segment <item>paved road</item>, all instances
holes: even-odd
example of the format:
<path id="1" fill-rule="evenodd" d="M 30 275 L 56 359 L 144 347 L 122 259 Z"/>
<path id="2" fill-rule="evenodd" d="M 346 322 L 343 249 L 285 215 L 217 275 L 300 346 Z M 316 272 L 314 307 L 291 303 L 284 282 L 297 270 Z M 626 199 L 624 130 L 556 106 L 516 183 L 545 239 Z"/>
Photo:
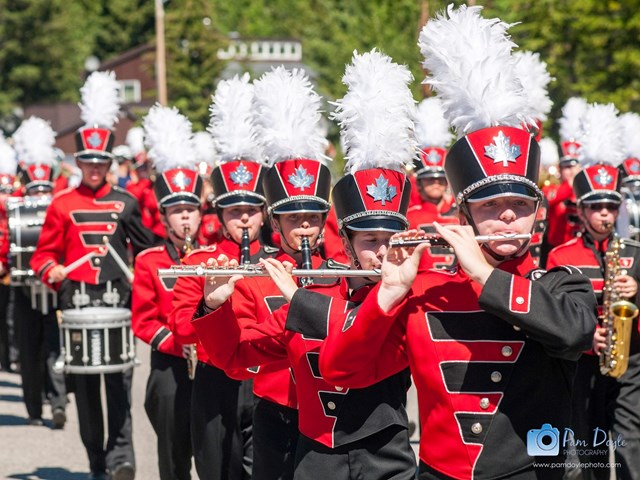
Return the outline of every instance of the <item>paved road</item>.
<path id="1" fill-rule="evenodd" d="M 51 425 L 51 413 L 49 407 L 45 405 L 43 416 L 46 426 L 36 427 L 26 425 L 27 414 L 22 398 L 20 376 L 2 371 L 0 375 L 0 479 L 41 480 L 86 480 L 89 474 L 88 461 L 84 448 L 80 440 L 76 409 L 73 394 L 69 395 L 71 403 L 67 407 L 68 420 L 64 430 L 52 430 Z M 133 409 L 132 415 L 133 421 L 134 446 L 137 465 L 137 480 L 158 480 L 157 456 L 155 445 L 155 435 L 144 411 L 144 394 L 149 368 L 149 347 L 138 340 L 137 345 L 138 350 L 137 355 L 143 364 L 135 369 L 132 395 Z M 192 478 L 197 478 L 194 471 Z"/>

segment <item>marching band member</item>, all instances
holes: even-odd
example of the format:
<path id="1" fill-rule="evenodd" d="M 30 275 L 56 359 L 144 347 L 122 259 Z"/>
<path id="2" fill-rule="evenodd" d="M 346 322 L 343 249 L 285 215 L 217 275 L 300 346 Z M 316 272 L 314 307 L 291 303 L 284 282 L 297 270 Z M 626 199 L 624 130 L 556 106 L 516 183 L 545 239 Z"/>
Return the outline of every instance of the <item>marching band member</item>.
<path id="1" fill-rule="evenodd" d="M 42 409 L 43 395 L 49 385 L 49 397 L 52 414 L 53 428 L 62 429 L 66 421 L 65 409 L 67 404 L 65 380 L 63 373 L 54 371 L 53 366 L 60 353 L 59 330 L 51 291 L 34 278 L 24 276 L 21 285 L 14 286 L 14 313 L 19 340 L 20 373 L 22 378 L 23 394 L 30 425 L 42 425 Z M 44 213 L 51 200 L 52 192 L 54 188 L 54 165 L 56 161 L 54 146 L 56 134 L 44 119 L 32 117 L 23 122 L 12 137 L 19 161 L 19 175 L 26 195 L 20 200 L 20 205 L 32 209 L 36 214 L 33 229 L 38 221 L 37 212 Z"/>
<path id="2" fill-rule="evenodd" d="M 10 352 L 11 348 L 9 318 L 8 312 L 10 292 L 10 276 L 9 271 L 10 267 L 9 258 L 10 237 L 7 213 L 7 200 L 14 194 L 17 168 L 17 162 L 15 150 L 8 144 L 3 135 L 0 134 L 0 368 L 6 371 L 11 369 Z"/>
<path id="3" fill-rule="evenodd" d="M 167 235 L 163 245 L 145 250 L 136 257 L 132 301 L 132 327 L 136 336 L 152 346 L 150 372 L 146 388 L 145 409 L 157 436 L 158 466 L 161 480 L 190 480 L 192 450 L 190 425 L 191 385 L 184 353 L 186 347 L 177 340 L 169 328 L 167 318 L 172 306 L 174 280 L 158 278 L 157 270 L 181 263 L 181 259 L 196 247 L 195 241 L 200 225 L 200 199 L 203 181 L 195 169 L 196 161 L 190 122 L 176 110 L 155 105 L 144 119 L 144 126 L 149 147 L 149 156 L 157 173 L 154 189 Z"/>
<path id="4" fill-rule="evenodd" d="M 218 242 L 194 251 L 183 259 L 184 265 L 199 265 L 214 256 L 222 255 L 242 262 L 257 263 L 258 259 L 270 255 L 260 246 L 259 235 L 264 219 L 264 207 L 265 199 L 262 187 L 265 167 L 261 162 L 261 150 L 256 138 L 252 115 L 253 86 L 247 75 L 222 81 L 218 84 L 211 108 L 211 122 L 209 130 L 213 135 L 220 163 L 212 172 L 211 179 L 214 195 L 214 205 L 223 229 L 223 236 Z M 178 279 L 174 287 L 173 307 L 169 317 L 170 328 L 179 342 L 194 347 L 197 354 L 193 383 L 191 410 L 191 436 L 196 469 L 201 479 L 232 480 L 250 478 L 252 467 L 251 436 L 251 405 L 247 406 L 245 400 L 248 395 L 240 381 L 231 378 L 213 364 L 202 347 L 190 322 L 202 298 L 203 282 L 201 278 L 187 277 Z M 244 379 L 252 375 L 245 370 L 236 373 Z"/>
<path id="5" fill-rule="evenodd" d="M 94 72 L 87 80 L 82 89 L 81 116 L 85 123 L 76 134 L 77 147 L 76 163 L 82 172 L 82 183 L 76 188 L 64 190 L 54 197 L 48 209 L 40 237 L 30 265 L 40 280 L 58 291 L 58 304 L 62 310 L 75 308 L 73 299 L 75 291 L 84 283 L 92 305 L 103 305 L 108 281 L 119 294 L 119 306 L 129 305 L 131 288 L 127 275 L 118 262 L 128 258 L 128 241 L 136 254 L 154 244 L 154 237 L 142 224 L 137 202 L 130 194 L 116 186 L 108 185 L 106 178 L 112 159 L 113 132 L 111 128 L 117 120 L 118 106 L 118 84 L 112 72 Z M 72 376 L 77 407 L 81 437 L 88 454 L 92 478 L 104 479 L 107 469 L 114 480 L 134 479 L 135 463 L 132 441 L 131 404 L 131 385 L 133 368 L 122 372 L 104 374 L 108 411 L 108 438 L 105 448 L 102 400 L 100 392 L 101 375 L 83 374 Z M 65 268 L 88 254 L 94 254 L 71 271 Z M 105 247 L 105 236 L 110 248 Z M 112 251 L 121 258 L 116 259 Z"/>
<path id="6" fill-rule="evenodd" d="M 319 241 L 330 205 L 329 200 L 331 175 L 327 166 L 322 162 L 327 142 L 319 127 L 321 115 L 319 110 L 321 99 L 315 92 L 306 74 L 300 70 L 287 71 L 284 67 L 277 67 L 254 82 L 257 133 L 271 166 L 267 171 L 263 182 L 272 228 L 280 237 L 280 249 L 275 256 L 277 260 L 311 268 L 319 268 L 326 263 L 318 251 Z M 295 447 L 298 437 L 298 417 L 296 391 L 288 364 L 284 363 L 281 367 L 272 371 L 259 371 L 254 380 L 254 393 L 257 397 L 253 418 L 254 465 L 253 480 L 290 479 L 293 473 Z M 248 315 L 256 322 L 261 322 L 284 302 L 278 289 L 269 279 L 249 279 L 238 287 L 233 309 L 239 315 Z"/>
<path id="7" fill-rule="evenodd" d="M 436 97 L 424 99 L 417 107 L 416 134 L 420 149 L 420 157 L 413 161 L 413 172 L 417 189 L 421 198 L 421 202 L 410 207 L 407 212 L 407 218 L 411 229 L 420 229 L 428 233 L 434 233 L 433 221 L 445 224 L 455 224 L 459 223 L 454 199 L 448 191 L 448 184 L 443 168 L 445 161 L 447 150 L 453 140 L 453 135 L 449 124 L 444 117 L 441 101 Z M 455 256 L 452 249 L 448 247 L 433 246 L 429 248 L 422 258 L 423 268 L 446 268 L 452 266 L 455 262 Z"/>
<path id="8" fill-rule="evenodd" d="M 616 248 L 614 226 L 618 216 L 622 198 L 620 193 L 622 174 L 617 165 L 625 158 L 615 106 L 593 104 L 587 109 L 582 123 L 587 127 L 581 138 L 581 161 L 590 164 L 576 175 L 573 185 L 583 232 L 581 236 L 553 249 L 549 255 L 548 268 L 563 264 L 575 265 L 590 278 L 601 310 L 601 326 L 597 329 L 593 339 L 593 350 L 580 358 L 573 386 L 573 416 L 572 427 L 576 440 L 588 440 L 590 444 L 598 439 L 594 436 L 598 428 L 606 438 L 609 431 L 615 440 L 623 439 L 626 444 L 615 446 L 615 457 L 622 467 L 615 471 L 618 479 L 636 479 L 640 470 L 640 413 L 637 408 L 640 397 L 640 337 L 635 318 L 630 339 L 624 339 L 622 332 L 618 332 L 617 338 L 630 345 L 629 368 L 622 376 L 615 378 L 601 373 L 599 356 L 606 347 L 607 330 L 602 323 L 611 314 L 603 304 L 606 290 L 615 299 L 624 299 L 636 303 L 640 273 L 640 242 L 622 238 Z M 592 466 L 583 469 L 584 478 L 608 479 L 610 474 L 608 449 L 603 442 L 600 448 L 592 445 L 591 455 L 579 455 L 581 463 L 587 462 Z M 607 255 L 617 255 L 616 265 L 608 266 Z"/>
<path id="9" fill-rule="evenodd" d="M 203 181 L 203 186 L 201 196 L 201 213 L 202 219 L 198 237 L 198 243 L 204 246 L 215 243 L 221 238 L 222 233 L 220 221 L 213 205 L 213 188 L 211 184 L 211 174 L 214 166 L 217 162 L 215 144 L 213 137 L 209 132 L 194 132 L 193 142 L 196 154 L 197 168 Z"/>
<path id="10" fill-rule="evenodd" d="M 427 244 L 415 248 L 397 247 L 389 249 L 382 263 L 382 280 L 358 309 L 331 320 L 329 334 L 320 355 L 319 368 L 325 379 L 342 387 L 362 387 L 378 382 L 393 363 L 398 368 L 409 364 L 419 394 L 421 429 L 419 479 L 562 478 L 565 469 L 547 470 L 536 467 L 524 443 L 529 431 L 547 424 L 563 426 L 569 421 L 571 384 L 574 361 L 589 344 L 595 325 L 593 296 L 588 279 L 571 266 L 546 272 L 535 269 L 528 251 L 528 240 L 487 241 L 480 246 L 475 235 L 509 236 L 513 234 L 531 234 L 541 193 L 537 186 L 539 148 L 531 134 L 522 128 L 524 103 L 519 83 L 513 81 L 511 54 L 512 44 L 505 33 L 509 25 L 496 19 L 486 20 L 479 16 L 480 7 L 449 7 L 447 14 L 430 20 L 420 34 L 420 45 L 432 83 L 445 104 L 453 125 L 462 137 L 450 148 L 444 168 L 460 209 L 462 226 L 436 226 L 438 232 L 455 250 L 459 266 L 455 269 L 418 271 L 419 259 Z M 549 455 L 544 461 L 563 461 L 563 457 Z M 411 233 L 398 235 L 402 239 L 416 236 Z M 448 68 L 455 64 L 459 76 Z"/>
<path id="11" fill-rule="evenodd" d="M 370 278 L 346 278 L 326 284 L 313 284 L 301 289 L 287 273 L 282 263 L 275 259 L 262 262 L 288 303 L 261 321 L 236 306 L 237 297 L 233 293 L 236 281 L 239 289 L 248 278 L 212 278 L 205 282 L 205 305 L 214 311 L 192 321 L 203 344 L 216 364 L 224 368 L 252 367 L 289 359 L 293 373 L 299 406 L 300 437 L 297 443 L 295 479 L 335 478 L 348 480 L 355 471 L 360 478 L 414 479 L 416 466 L 409 442 L 407 419 L 404 408 L 409 380 L 408 370 L 392 371 L 390 377 L 375 385 L 364 389 L 343 389 L 323 380 L 317 369 L 317 360 L 332 311 L 331 296 L 358 305 L 376 281 Z M 410 185 L 403 171 L 405 163 L 414 157 L 415 141 L 412 137 L 414 102 L 407 84 L 412 78 L 407 69 L 390 62 L 388 57 L 374 51 L 363 55 L 354 54 L 353 65 L 349 66 L 344 80 L 351 88 L 339 105 L 337 116 L 347 132 L 350 145 L 347 167 L 351 173 L 337 183 L 332 193 L 345 250 L 350 254 L 352 269 L 368 269 L 379 268 L 392 233 L 405 230 Z M 366 128 L 386 131 L 385 135 L 367 139 Z M 378 107 L 368 110 L 368 116 L 352 115 L 367 109 L 374 100 Z M 375 111 L 383 111 L 385 115 L 375 115 Z M 375 98 L 366 97 L 374 91 Z M 229 264 L 225 258 L 220 266 Z"/>
<path id="12" fill-rule="evenodd" d="M 547 252 L 554 247 L 564 243 L 576 236 L 580 229 L 580 222 L 577 214 L 576 201 L 572 186 L 575 175 L 580 171 L 581 165 L 579 161 L 580 147 L 578 139 L 582 132 L 581 119 L 587 107 L 586 101 L 582 98 L 571 97 L 562 109 L 563 117 L 559 120 L 560 126 L 560 145 L 562 153 L 559 164 L 560 176 L 560 185 L 551 184 L 542 190 L 548 202 L 548 208 L 549 228 L 545 238 Z"/>

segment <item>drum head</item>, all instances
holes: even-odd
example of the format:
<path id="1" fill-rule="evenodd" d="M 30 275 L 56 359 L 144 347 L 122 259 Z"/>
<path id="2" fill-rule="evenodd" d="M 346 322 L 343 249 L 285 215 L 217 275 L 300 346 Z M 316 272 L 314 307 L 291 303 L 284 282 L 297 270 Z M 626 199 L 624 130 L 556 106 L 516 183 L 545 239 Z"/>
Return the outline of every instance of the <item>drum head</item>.
<path id="1" fill-rule="evenodd" d="M 66 323 L 79 324 L 102 324 L 128 322 L 131 318 L 131 311 L 123 308 L 99 307 L 86 307 L 88 308 L 63 310 L 62 313 L 62 321 Z"/>

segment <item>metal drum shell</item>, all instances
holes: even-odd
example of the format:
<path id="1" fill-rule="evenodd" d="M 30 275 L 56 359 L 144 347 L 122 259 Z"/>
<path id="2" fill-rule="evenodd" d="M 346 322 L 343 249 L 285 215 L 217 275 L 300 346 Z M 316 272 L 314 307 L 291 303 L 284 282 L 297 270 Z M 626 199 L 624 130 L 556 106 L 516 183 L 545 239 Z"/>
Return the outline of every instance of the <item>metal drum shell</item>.
<path id="1" fill-rule="evenodd" d="M 131 311 L 123 308 L 99 307 L 89 307 L 81 309 L 62 310 L 62 321 L 60 325 L 61 346 L 64 360 L 64 372 L 70 374 L 98 374 L 122 372 L 134 367 L 136 363 L 134 338 L 131 328 Z M 92 339 L 98 339 L 94 345 Z"/>
<path id="2" fill-rule="evenodd" d="M 49 196 L 33 197 L 11 198 L 7 199 L 7 213 L 9 233 L 10 251 L 9 261 L 11 269 L 11 277 L 12 285 L 17 286 L 26 285 L 26 278 L 34 275 L 29 263 L 36 246 L 45 218 L 47 209 L 51 201 Z"/>
<path id="3" fill-rule="evenodd" d="M 624 187 L 621 189 L 622 199 L 621 206 L 616 223 L 616 231 L 619 237 L 640 241 L 640 189 L 631 189 Z"/>

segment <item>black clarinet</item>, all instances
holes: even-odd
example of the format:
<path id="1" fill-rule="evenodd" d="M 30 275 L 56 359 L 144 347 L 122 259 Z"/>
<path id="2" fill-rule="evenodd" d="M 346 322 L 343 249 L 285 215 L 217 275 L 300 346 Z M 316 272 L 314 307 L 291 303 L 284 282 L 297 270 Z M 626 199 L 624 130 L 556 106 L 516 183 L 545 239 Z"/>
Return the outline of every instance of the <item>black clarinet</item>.
<path id="1" fill-rule="evenodd" d="M 302 263 L 301 268 L 308 270 L 312 269 L 312 254 L 308 237 L 302 237 L 301 244 Z M 302 287 L 310 286 L 313 282 L 313 278 L 309 277 L 300 277 L 300 283 Z"/>
<path id="2" fill-rule="evenodd" d="M 198 359 L 197 354 L 197 348 L 196 344 L 187 344 L 186 347 L 188 379 L 193 380 L 195 377 Z M 190 227 L 186 225 L 183 228 L 184 241 L 185 240 L 182 250 L 185 255 L 189 255 L 193 249 L 193 242 L 192 238 L 190 234 Z"/>
<path id="3" fill-rule="evenodd" d="M 248 265 L 251 263 L 250 252 L 250 239 L 249 235 L 248 228 L 244 228 L 242 234 L 241 244 L 240 251 L 240 265 Z"/>

